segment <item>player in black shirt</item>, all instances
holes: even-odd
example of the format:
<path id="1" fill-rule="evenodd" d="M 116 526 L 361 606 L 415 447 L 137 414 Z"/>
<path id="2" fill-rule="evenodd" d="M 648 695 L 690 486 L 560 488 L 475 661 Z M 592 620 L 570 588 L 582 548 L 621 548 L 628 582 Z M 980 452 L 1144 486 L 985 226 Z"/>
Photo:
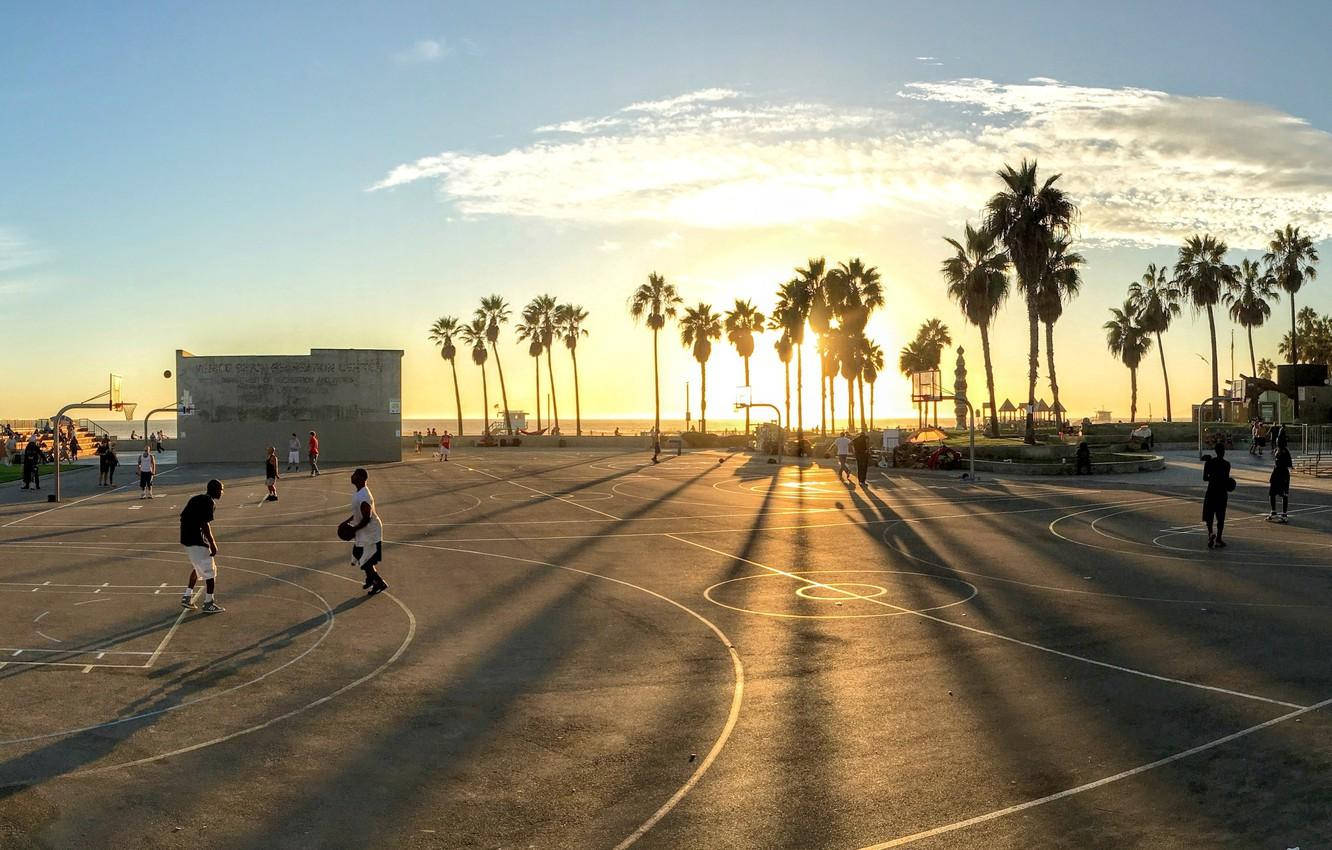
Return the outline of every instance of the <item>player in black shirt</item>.
<path id="1" fill-rule="evenodd" d="M 265 501 L 278 501 L 276 483 L 280 476 L 277 469 L 278 463 L 275 447 L 269 446 L 265 463 L 265 472 L 268 494 Z"/>
<path id="2" fill-rule="evenodd" d="M 216 567 L 214 559 L 218 550 L 210 525 L 214 517 L 215 502 L 222 498 L 224 488 L 221 482 L 215 479 L 208 482 L 205 494 L 196 495 L 190 498 L 180 516 L 181 531 L 180 542 L 186 549 L 192 567 L 187 586 L 181 598 L 181 605 L 188 609 L 196 608 L 192 601 L 198 579 L 202 576 L 205 581 L 203 613 L 219 613 L 226 610 L 214 602 Z"/>
<path id="3" fill-rule="evenodd" d="M 1215 447 L 1215 457 L 1206 460 L 1203 469 L 1203 479 L 1208 483 L 1203 502 L 1203 517 L 1208 529 L 1208 548 L 1224 548 L 1226 544 L 1222 538 L 1230 486 L 1231 464 L 1224 459 L 1225 445 L 1219 440 Z M 1214 519 L 1217 524 L 1213 535 L 1213 523 Z"/>

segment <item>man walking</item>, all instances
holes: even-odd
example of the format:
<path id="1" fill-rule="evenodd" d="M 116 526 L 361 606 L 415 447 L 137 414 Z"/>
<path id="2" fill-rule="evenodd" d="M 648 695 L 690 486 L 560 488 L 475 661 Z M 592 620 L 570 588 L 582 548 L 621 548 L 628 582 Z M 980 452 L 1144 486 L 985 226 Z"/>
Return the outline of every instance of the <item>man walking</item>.
<path id="1" fill-rule="evenodd" d="M 870 456 L 869 441 L 866 432 L 862 429 L 852 443 L 852 447 L 856 459 L 857 469 L 857 480 L 861 487 L 866 487 Z"/>
<path id="2" fill-rule="evenodd" d="M 41 451 L 35 434 L 30 437 L 23 454 L 23 464 L 22 475 L 24 483 L 22 489 L 30 489 L 30 483 L 35 484 L 35 489 L 40 490 L 40 471 Z"/>
<path id="3" fill-rule="evenodd" d="M 307 448 L 307 454 L 311 469 L 311 476 L 318 476 L 320 472 L 317 462 L 319 451 L 319 443 L 316 432 L 312 430 L 309 433 L 309 438 Z"/>
<path id="4" fill-rule="evenodd" d="M 141 491 L 141 499 L 153 499 L 154 495 L 152 490 L 153 480 L 157 472 L 157 462 L 149 446 L 145 446 L 143 453 L 138 457 L 137 468 L 139 472 Z"/>
<path id="5" fill-rule="evenodd" d="M 185 547 L 191 566 L 188 582 L 181 598 L 182 607 L 192 610 L 196 608 L 193 598 L 198 580 L 201 576 L 206 583 L 202 611 L 209 614 L 220 613 L 226 610 L 215 602 L 216 565 L 215 560 L 218 550 L 211 528 L 216 501 L 222 498 L 224 488 L 220 481 L 214 479 L 207 482 L 206 493 L 193 496 L 187 503 L 180 515 L 180 544 Z"/>
<path id="6" fill-rule="evenodd" d="M 376 511 L 373 495 L 367 486 L 368 472 L 362 468 L 358 468 L 352 473 L 351 482 L 355 490 L 352 505 L 352 515 L 348 520 L 355 533 L 352 552 L 352 563 L 366 573 L 363 588 L 369 590 L 369 595 L 375 595 L 389 588 L 376 569 L 382 558 L 382 523 Z"/>
<path id="7" fill-rule="evenodd" d="M 300 444 L 296 433 L 292 432 L 289 442 L 288 453 L 288 458 L 286 471 L 298 471 L 299 467 Z"/>
<path id="8" fill-rule="evenodd" d="M 848 455 L 850 454 L 852 441 L 844 430 L 834 441 L 833 448 L 838 460 L 837 473 L 839 482 L 847 483 L 845 477 L 851 473 L 847 462 Z"/>
<path id="9" fill-rule="evenodd" d="M 1223 533 L 1229 492 L 1233 485 L 1230 477 L 1231 465 L 1224 457 L 1225 453 L 1224 440 L 1218 440 L 1215 449 L 1215 457 L 1206 460 L 1203 469 L 1203 478 L 1207 483 L 1203 504 L 1203 518 L 1208 530 L 1208 548 L 1225 548 L 1226 544 L 1223 539 Z M 1214 519 L 1216 528 L 1213 534 Z"/>

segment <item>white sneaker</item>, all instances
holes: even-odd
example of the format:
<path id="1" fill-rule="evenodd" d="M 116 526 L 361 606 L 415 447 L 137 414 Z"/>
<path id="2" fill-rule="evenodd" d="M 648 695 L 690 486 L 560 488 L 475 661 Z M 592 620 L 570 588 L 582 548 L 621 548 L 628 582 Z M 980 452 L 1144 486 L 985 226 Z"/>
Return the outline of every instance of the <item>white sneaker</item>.
<path id="1" fill-rule="evenodd" d="M 202 611 L 205 613 L 211 614 L 224 612 L 226 609 L 218 605 L 214 601 L 210 601 L 203 604 Z"/>
<path id="2" fill-rule="evenodd" d="M 181 600 L 181 607 L 192 610 L 196 610 L 197 606 L 192 601 L 191 595 L 182 595 Z"/>
<path id="3" fill-rule="evenodd" d="M 1280 515 L 1280 522 L 1284 523 L 1288 523 L 1288 516 L 1285 512 Z"/>
<path id="4" fill-rule="evenodd" d="M 1267 522 L 1276 522 L 1278 519 L 1278 514 L 1274 511 L 1267 516 Z"/>

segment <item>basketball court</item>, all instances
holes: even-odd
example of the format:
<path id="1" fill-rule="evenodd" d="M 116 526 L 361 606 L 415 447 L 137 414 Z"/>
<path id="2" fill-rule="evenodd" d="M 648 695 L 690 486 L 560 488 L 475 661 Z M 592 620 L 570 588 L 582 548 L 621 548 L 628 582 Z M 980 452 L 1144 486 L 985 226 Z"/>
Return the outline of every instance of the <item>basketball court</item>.
<path id="1" fill-rule="evenodd" d="M 333 527 L 350 513 L 349 468 L 283 477 L 277 503 L 263 503 L 262 465 L 164 468 L 149 502 L 132 486 L 97 490 L 89 473 L 67 476 L 58 506 L 0 487 L 0 844 L 153 846 L 726 847 L 1320 846 L 1332 838 L 1332 726 L 1329 722 L 1332 491 L 1297 477 L 1290 526 L 1266 524 L 1266 464 L 1238 455 L 1225 550 L 1208 552 L 1199 526 L 1200 472 L 1196 457 L 1174 456 L 1166 472 L 1115 477 L 962 481 L 955 475 L 873 469 L 866 490 L 840 485 L 828 463 L 774 466 L 765 457 L 698 451 L 650 464 L 649 453 L 460 449 L 447 464 L 422 456 L 369 470 L 386 531 L 382 571 L 392 590 L 369 599 Z M 179 510 L 213 476 L 227 485 L 217 511 L 220 616 L 181 609 L 178 596 L 190 569 L 177 540 Z"/>

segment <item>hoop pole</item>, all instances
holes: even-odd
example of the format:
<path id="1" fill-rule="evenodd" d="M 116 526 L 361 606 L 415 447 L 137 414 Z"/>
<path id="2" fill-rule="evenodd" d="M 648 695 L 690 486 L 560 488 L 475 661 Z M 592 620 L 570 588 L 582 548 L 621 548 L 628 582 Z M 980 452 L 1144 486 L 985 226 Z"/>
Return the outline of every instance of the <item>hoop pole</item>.
<path id="1" fill-rule="evenodd" d="M 60 429 L 61 421 L 69 410 L 94 409 L 102 409 L 101 405 L 91 403 L 96 399 L 110 395 L 110 389 L 82 402 L 69 404 L 59 410 L 54 419 L 52 431 L 53 435 L 53 448 L 55 471 L 55 483 L 54 502 L 59 504 L 61 497 L 61 452 Z"/>
<path id="2" fill-rule="evenodd" d="M 935 401 L 949 401 L 947 400 L 961 401 L 967 406 L 969 413 L 969 474 L 972 481 L 976 480 L 974 463 L 975 459 L 975 408 L 967 398 L 954 395 L 939 396 Z"/>
<path id="3" fill-rule="evenodd" d="M 144 419 L 144 438 L 147 439 L 149 418 L 154 414 L 169 411 L 179 411 L 179 401 L 178 403 L 168 406 L 164 406 L 153 409 L 146 413 Z"/>
<path id="4" fill-rule="evenodd" d="M 735 407 L 748 409 L 754 407 L 766 407 L 772 409 L 777 418 L 778 428 L 778 449 L 777 453 L 778 465 L 781 465 L 783 457 L 784 430 L 782 426 L 781 413 L 778 407 L 774 404 L 760 403 L 751 403 L 737 404 Z"/>
<path id="5" fill-rule="evenodd" d="M 1213 404 L 1217 402 L 1229 400 L 1228 397 L 1218 396 L 1214 396 L 1202 401 L 1199 405 L 1197 439 L 1199 456 L 1201 457 L 1203 446 L 1203 426 L 1202 411 L 1205 406 Z"/>

